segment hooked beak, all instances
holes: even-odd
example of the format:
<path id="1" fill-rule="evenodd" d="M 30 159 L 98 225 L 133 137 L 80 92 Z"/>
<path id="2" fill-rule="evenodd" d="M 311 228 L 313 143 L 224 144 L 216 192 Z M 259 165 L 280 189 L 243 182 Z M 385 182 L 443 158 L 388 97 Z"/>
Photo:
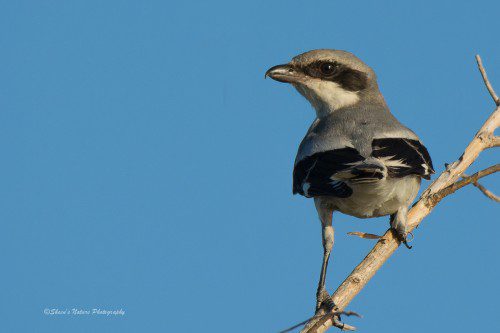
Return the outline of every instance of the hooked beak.
<path id="1" fill-rule="evenodd" d="M 274 66 L 268 69 L 265 74 L 265 78 L 269 76 L 271 78 L 277 81 L 287 83 L 295 83 L 299 81 L 303 78 L 303 74 L 296 69 L 290 64 L 280 65 Z"/>

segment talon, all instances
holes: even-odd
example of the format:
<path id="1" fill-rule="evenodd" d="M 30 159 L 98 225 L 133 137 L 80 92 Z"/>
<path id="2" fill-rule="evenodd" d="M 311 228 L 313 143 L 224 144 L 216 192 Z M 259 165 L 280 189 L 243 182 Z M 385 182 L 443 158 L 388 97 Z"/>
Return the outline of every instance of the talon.
<path id="1" fill-rule="evenodd" d="M 340 315 L 334 315 L 332 318 L 333 326 L 337 327 L 338 328 L 342 331 L 353 331 L 357 329 L 353 326 L 346 324 L 340 320 Z M 351 314 L 347 313 L 345 314 L 349 315 Z"/>
<path id="2" fill-rule="evenodd" d="M 409 233 L 405 235 L 398 235 L 398 237 L 401 243 L 403 243 L 406 247 L 408 249 L 412 249 L 412 246 L 408 244 L 408 234 L 412 235 L 411 236 L 411 240 L 409 241 L 413 240 L 413 234 L 411 233 Z"/>
<path id="3" fill-rule="evenodd" d="M 395 228 L 392 228 L 393 232 L 400 243 L 404 244 L 406 248 L 411 249 L 412 249 L 412 246 L 408 244 L 408 242 L 413 240 L 413 234 L 410 232 L 402 231 Z M 409 234 L 411 237 L 412 238 L 408 239 L 407 235 L 408 237 Z"/>
<path id="4" fill-rule="evenodd" d="M 408 249 L 412 249 L 412 246 L 409 245 L 406 239 L 402 240 L 402 242 Z"/>

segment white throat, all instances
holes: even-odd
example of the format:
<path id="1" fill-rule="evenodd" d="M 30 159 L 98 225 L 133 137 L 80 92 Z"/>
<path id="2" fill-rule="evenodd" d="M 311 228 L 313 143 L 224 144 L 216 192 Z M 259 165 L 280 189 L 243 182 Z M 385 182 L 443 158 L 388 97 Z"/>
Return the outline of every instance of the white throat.
<path id="1" fill-rule="evenodd" d="M 316 111 L 317 117 L 321 118 L 341 108 L 356 104 L 360 99 L 357 92 L 345 90 L 339 84 L 330 81 L 316 80 L 310 80 L 304 84 L 298 84 L 293 86 L 308 100 Z"/>

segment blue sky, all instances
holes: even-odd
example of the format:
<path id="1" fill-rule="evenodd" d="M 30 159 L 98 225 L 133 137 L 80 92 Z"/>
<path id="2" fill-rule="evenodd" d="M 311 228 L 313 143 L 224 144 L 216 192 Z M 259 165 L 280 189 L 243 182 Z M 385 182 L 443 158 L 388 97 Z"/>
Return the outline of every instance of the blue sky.
<path id="1" fill-rule="evenodd" d="M 481 54 L 493 84 L 500 90 L 500 45 L 498 41 L 498 1 L 348 1 L 253 1 L 143 2 L 119 1 L 1 1 L 0 12 L 0 139 L 3 155 L 2 172 L 0 252 L 2 261 L 0 313 L 2 332 L 197 332 L 232 331 L 218 326 L 223 322 L 241 332 L 277 332 L 312 314 L 322 253 L 320 227 L 312 201 L 291 194 L 291 175 L 296 148 L 315 115 L 307 102 L 290 87 L 262 77 L 268 67 L 288 61 L 294 55 L 317 47 L 351 50 L 377 71 L 381 88 L 395 116 L 418 133 L 431 153 L 438 173 L 446 162 L 454 161 L 494 107 L 475 67 L 474 54 Z M 498 330 L 499 267 L 496 235 L 500 234 L 497 206 L 472 187 L 444 200 L 416 231 L 413 250 L 399 249 L 349 307 L 365 317 L 348 321 L 362 332 L 470 332 L 470 322 L 479 323 L 484 333 Z M 326 286 L 331 292 L 366 254 L 373 242 L 346 236 L 347 231 L 383 232 L 388 226 L 387 219 L 362 220 L 335 214 L 336 241 Z M 126 310 L 123 317 L 43 315 L 44 308 Z M 471 169 L 477 170 L 498 162 L 492 150 L 483 154 Z M 499 193 L 499 177 L 491 176 L 483 183 Z"/>

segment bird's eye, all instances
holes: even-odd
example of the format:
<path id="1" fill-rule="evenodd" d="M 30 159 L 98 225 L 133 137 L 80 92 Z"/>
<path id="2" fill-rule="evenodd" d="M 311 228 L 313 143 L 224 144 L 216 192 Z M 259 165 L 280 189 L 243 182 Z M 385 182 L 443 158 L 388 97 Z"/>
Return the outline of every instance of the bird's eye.
<path id="1" fill-rule="evenodd" d="M 319 69 L 322 75 L 328 76 L 333 74 L 336 68 L 336 64 L 331 62 L 324 62 L 320 64 Z"/>

